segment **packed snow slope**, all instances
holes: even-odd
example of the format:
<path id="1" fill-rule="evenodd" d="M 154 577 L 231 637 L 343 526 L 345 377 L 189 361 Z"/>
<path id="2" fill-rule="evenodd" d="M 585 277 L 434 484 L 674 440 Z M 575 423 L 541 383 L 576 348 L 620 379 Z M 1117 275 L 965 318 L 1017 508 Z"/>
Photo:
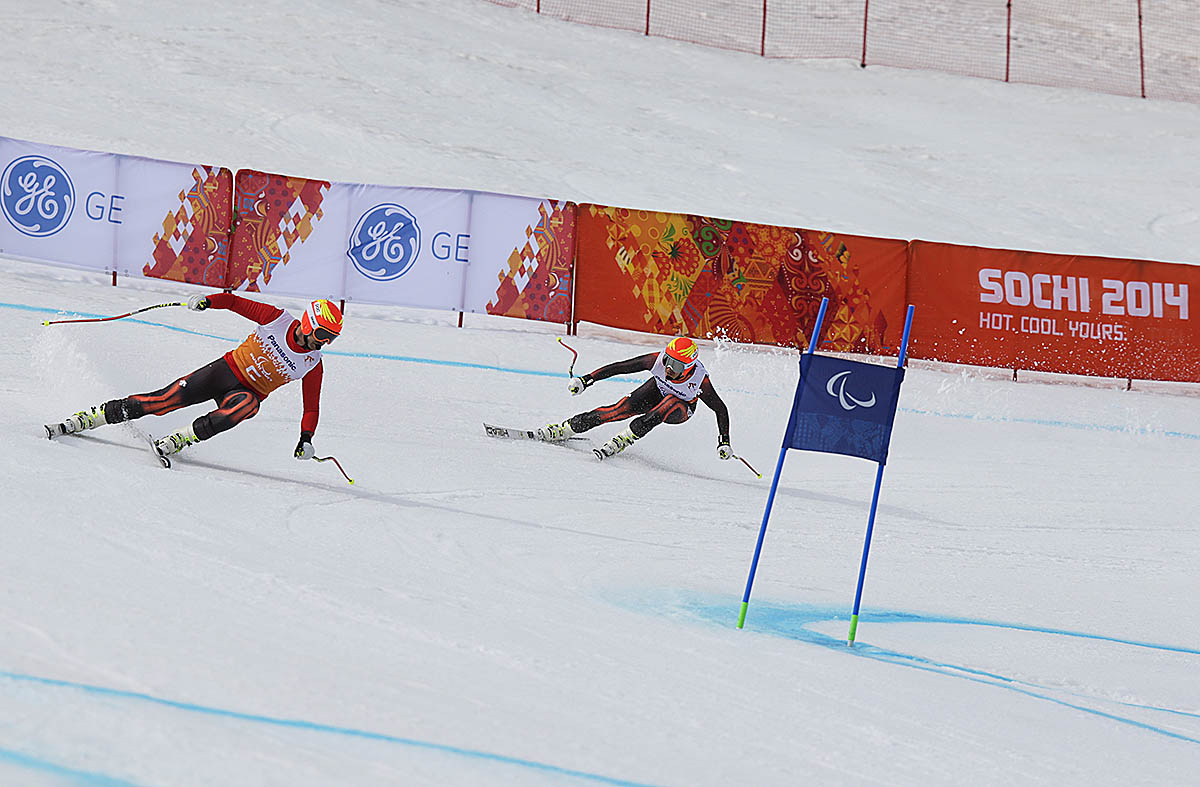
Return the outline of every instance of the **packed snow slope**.
<path id="1" fill-rule="evenodd" d="M 688 424 L 661 428 L 613 460 L 598 463 L 585 444 L 560 446 L 490 439 L 481 423 L 533 427 L 621 397 L 633 381 L 603 381 L 575 400 L 565 390 L 568 356 L 549 327 L 474 317 L 460 330 L 451 316 L 351 307 L 345 334 L 328 355 L 317 449 L 340 460 L 356 484 L 346 484 L 333 465 L 293 460 L 300 408 L 298 385 L 274 393 L 254 419 L 179 456 L 173 471 L 160 468 L 137 433 L 122 425 L 48 442 L 39 424 L 108 398 L 156 388 L 224 353 L 250 326 L 232 312 L 160 310 L 152 320 L 42 326 L 57 310 L 110 315 L 182 295 L 156 282 L 106 283 L 22 263 L 4 263 L 6 325 L 1 466 L 8 503 L 0 555 L 0 762 L 17 782 L 54 782 L 63 773 L 104 784 L 484 784 L 1105 783 L 1187 783 L 1200 768 L 1200 611 L 1193 602 L 1199 546 L 1194 489 L 1200 433 L 1197 399 L 1184 387 L 1145 390 L 1022 382 L 968 370 L 912 368 L 905 384 L 876 527 L 857 646 L 844 645 L 875 466 L 861 460 L 792 452 L 787 460 L 744 631 L 734 627 L 768 486 L 738 462 L 717 460 L 715 419 L 704 406 Z M 731 410 L 734 448 L 768 476 L 775 461 L 797 368 L 795 353 L 706 344 L 701 353 Z M 582 370 L 647 351 L 649 340 L 586 329 L 574 342 Z M 206 411 L 200 407 L 136 424 L 158 435 Z"/>
<path id="2" fill-rule="evenodd" d="M 298 385 L 273 393 L 255 418 L 159 467 L 139 435 L 181 428 L 205 407 L 49 442 L 40 425 L 113 397 L 155 389 L 228 351 L 252 326 L 230 312 L 161 309 L 139 320 L 43 326 L 45 319 L 118 314 L 196 292 L 170 283 L 102 277 L 0 259 L 7 341 L 0 345 L 0 471 L 9 514 L 0 525 L 0 784 L 557 784 L 1191 784 L 1200 769 L 1200 608 L 1194 603 L 1200 532 L 1195 526 L 1200 414 L 1195 386 L 1021 377 L 975 369 L 914 365 L 906 379 L 882 491 L 856 647 L 844 646 L 875 468 L 859 459 L 790 452 L 743 631 L 734 626 L 796 377 L 796 352 L 703 342 L 701 353 L 731 411 L 733 447 L 767 477 L 716 457 L 716 421 L 703 405 L 688 424 L 661 428 L 612 461 L 596 462 L 586 443 L 558 446 L 488 439 L 483 421 L 531 428 L 621 398 L 640 378 L 605 381 L 572 399 L 556 326 L 501 319 L 350 305 L 345 333 L 328 354 L 317 449 L 342 461 L 353 486 L 332 465 L 293 460 L 301 407 Z M 905 237 L 1197 261 L 1200 209 L 1189 167 L 1200 135 L 1197 107 L 825 63 L 776 62 L 577 26 L 472 1 L 212 4 L 189 13 L 153 3 L 7 3 L 3 134 L 53 143 L 347 180 L 494 189 Z M 582 325 L 576 371 L 656 349 L 662 340 Z"/>

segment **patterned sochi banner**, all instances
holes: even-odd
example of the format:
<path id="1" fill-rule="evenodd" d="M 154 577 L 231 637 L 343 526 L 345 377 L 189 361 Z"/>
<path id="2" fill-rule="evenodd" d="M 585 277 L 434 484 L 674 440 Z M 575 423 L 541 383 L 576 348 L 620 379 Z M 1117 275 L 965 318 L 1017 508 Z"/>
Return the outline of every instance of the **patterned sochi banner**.
<path id="1" fill-rule="evenodd" d="M 680 334 L 804 348 L 822 297 L 832 300 L 822 350 L 895 353 L 904 312 L 907 242 L 846 235 L 686 215 L 587 205 L 579 205 L 576 320 L 667 335 Z"/>

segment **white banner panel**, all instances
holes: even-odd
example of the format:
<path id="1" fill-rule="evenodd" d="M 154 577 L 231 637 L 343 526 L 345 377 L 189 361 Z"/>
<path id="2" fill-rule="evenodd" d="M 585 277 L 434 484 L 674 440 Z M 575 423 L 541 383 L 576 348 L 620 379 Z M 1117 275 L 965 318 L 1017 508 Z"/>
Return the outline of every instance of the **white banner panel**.
<path id="1" fill-rule="evenodd" d="M 271 252 L 279 261 L 257 283 L 262 292 L 459 311 L 470 240 L 471 192 L 339 183 L 325 183 L 254 174 L 263 181 L 263 194 L 255 193 L 255 216 L 269 214 L 270 232 L 277 232 L 276 224 L 307 228 L 303 235 L 293 230 L 275 233 Z M 295 200 L 292 208 L 278 212 L 284 217 L 277 220 L 269 205 L 257 206 L 260 200 L 270 200 L 272 187 L 283 200 Z M 242 210 L 248 172 L 238 172 L 238 206 Z M 307 187 L 311 204 L 305 205 L 301 196 Z M 280 245 L 286 237 L 291 239 L 285 249 Z M 248 225 L 243 217 L 239 232 Z"/>
<path id="2" fill-rule="evenodd" d="M 0 137 L 0 253 L 100 271 L 112 270 L 116 230 L 123 212 L 124 198 L 117 190 L 117 158 L 111 154 L 82 151 Z"/>
<path id="3" fill-rule="evenodd" d="M 464 281 L 470 248 L 471 192 L 430 189 L 335 185 L 331 190 L 331 201 L 344 199 L 348 209 L 346 244 L 343 248 L 343 259 L 349 261 L 346 270 L 346 298 L 350 300 L 452 310 L 461 309 Z"/>
<path id="4" fill-rule="evenodd" d="M 541 220 L 539 209 L 545 201 L 541 199 L 479 192 L 475 197 L 471 220 L 471 261 L 464 294 L 464 312 L 488 313 L 488 305 L 496 302 L 498 286 L 513 274 L 514 263 L 520 266 L 522 253 L 531 262 L 537 256 L 539 242 L 533 231 Z"/>
<path id="5" fill-rule="evenodd" d="M 471 220 L 471 259 L 464 295 L 464 311 L 565 323 L 571 320 L 576 211 L 573 203 L 490 193 L 476 193 Z"/>
<path id="6" fill-rule="evenodd" d="M 209 168 L 196 165 L 117 155 L 117 189 L 114 194 L 103 198 L 95 198 L 89 206 L 89 215 L 104 213 L 105 219 L 116 226 L 115 270 L 123 275 L 143 277 L 146 266 L 154 266 L 156 246 L 161 242 L 178 257 L 195 229 L 196 209 L 188 195 L 210 172 Z M 223 282 L 225 260 L 214 258 L 209 261 L 219 272 Z M 196 271 L 200 276 L 194 283 L 217 281 L 217 275 L 205 275 L 206 271 Z"/>

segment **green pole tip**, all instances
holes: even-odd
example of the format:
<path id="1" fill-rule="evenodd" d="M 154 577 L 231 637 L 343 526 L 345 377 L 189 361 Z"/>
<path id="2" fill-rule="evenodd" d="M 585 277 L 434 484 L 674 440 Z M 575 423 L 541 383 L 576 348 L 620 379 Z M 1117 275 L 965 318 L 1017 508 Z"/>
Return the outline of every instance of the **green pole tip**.
<path id="1" fill-rule="evenodd" d="M 743 627 L 748 605 L 748 602 L 743 602 L 740 611 L 737 624 L 737 629 L 742 629 Z"/>

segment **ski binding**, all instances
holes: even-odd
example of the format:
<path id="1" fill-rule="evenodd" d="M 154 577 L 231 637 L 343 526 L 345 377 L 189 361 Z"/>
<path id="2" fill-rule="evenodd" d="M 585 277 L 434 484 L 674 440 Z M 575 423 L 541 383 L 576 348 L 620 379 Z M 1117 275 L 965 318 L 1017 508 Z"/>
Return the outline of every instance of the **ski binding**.
<path id="1" fill-rule="evenodd" d="M 170 458 L 159 450 L 156 440 L 151 436 L 147 436 L 149 446 L 151 451 L 163 467 L 168 469 L 172 467 L 172 462 Z"/>

